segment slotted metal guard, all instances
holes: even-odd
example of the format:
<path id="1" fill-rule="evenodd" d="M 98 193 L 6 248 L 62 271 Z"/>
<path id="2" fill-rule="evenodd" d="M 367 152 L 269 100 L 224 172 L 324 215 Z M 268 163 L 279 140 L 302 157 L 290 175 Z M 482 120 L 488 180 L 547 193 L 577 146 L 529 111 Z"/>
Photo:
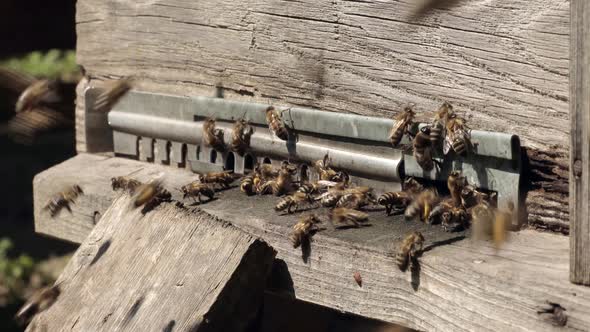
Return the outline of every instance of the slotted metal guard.
<path id="1" fill-rule="evenodd" d="M 454 155 L 436 156 L 443 166 L 430 172 L 424 172 L 411 155 L 391 147 L 388 136 L 394 120 L 389 119 L 298 108 L 274 107 L 283 111 L 282 117 L 293 134 L 288 141 L 283 141 L 271 134 L 267 126 L 264 111 L 269 105 L 256 103 L 233 101 L 221 98 L 179 96 L 132 91 L 120 101 L 108 115 L 108 123 L 105 115 L 93 113 L 92 102 L 100 90 L 95 87 L 86 91 L 87 119 L 91 119 L 92 128 L 87 128 L 87 140 L 92 141 L 91 134 L 112 137 L 112 142 L 100 143 L 103 147 L 112 144 L 111 150 L 117 154 L 146 161 L 186 167 L 195 172 L 202 172 L 232 169 L 238 173 L 245 173 L 257 162 L 277 165 L 284 160 L 297 163 L 300 169 L 299 178 L 317 178 L 309 165 L 329 153 L 334 167 L 349 172 L 354 182 L 374 187 L 379 192 L 400 189 L 403 176 L 413 176 L 427 179 L 445 181 L 451 170 L 461 170 L 475 186 L 498 192 L 499 207 L 505 207 L 510 200 L 519 208 L 520 204 L 521 151 L 517 135 L 471 130 L 472 141 L 476 143 L 475 150 L 465 158 Z M 249 151 L 242 157 L 230 151 L 217 152 L 203 143 L 202 124 L 206 116 L 217 119 L 217 128 L 224 130 L 224 142 L 230 142 L 233 121 L 243 118 L 249 121 L 254 128 Z"/>

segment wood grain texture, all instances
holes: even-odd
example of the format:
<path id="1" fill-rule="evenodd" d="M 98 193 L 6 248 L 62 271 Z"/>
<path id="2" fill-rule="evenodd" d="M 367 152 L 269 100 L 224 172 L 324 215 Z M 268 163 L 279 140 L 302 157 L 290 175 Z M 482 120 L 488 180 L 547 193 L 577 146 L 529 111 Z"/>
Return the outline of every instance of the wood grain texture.
<path id="1" fill-rule="evenodd" d="M 315 235 L 308 261 L 302 260 L 301 249 L 293 249 L 289 237 L 291 228 L 299 216 L 279 216 L 272 210 L 277 198 L 265 197 L 246 197 L 235 188 L 218 193 L 218 199 L 198 206 L 204 211 L 234 225 L 244 231 L 265 240 L 277 250 L 277 258 L 282 265 L 283 275 L 277 277 L 287 286 L 274 291 L 291 291 L 296 298 L 348 312 L 399 324 L 420 330 L 438 331 L 550 331 L 555 329 L 544 315 L 537 314 L 537 310 L 547 301 L 555 302 L 567 309 L 568 321 L 566 329 L 588 331 L 590 326 L 590 288 L 571 284 L 569 280 L 569 252 L 568 237 L 528 230 L 511 234 L 511 240 L 502 250 L 496 251 L 491 244 L 485 243 L 479 245 L 456 236 L 440 241 L 432 240 L 438 234 L 434 227 L 416 223 L 405 223 L 397 219 L 380 219 L 375 216 L 384 212 L 371 213 L 371 226 L 358 229 L 336 230 L 326 224 L 328 229 Z M 83 197 L 73 214 L 84 215 L 89 213 L 77 209 L 99 210 L 98 202 L 113 200 L 115 196 L 109 190 L 109 177 L 141 169 L 136 176 L 144 181 L 149 174 L 165 172 L 167 186 L 171 189 L 193 177 L 185 170 L 117 158 L 100 159 L 96 156 L 82 154 L 41 174 L 35 180 L 35 199 L 46 190 L 37 187 L 47 185 L 56 186 L 66 178 L 58 180 L 55 174 L 67 174 L 93 190 Z M 413 226 L 425 234 L 427 250 L 420 259 L 420 268 L 412 272 L 403 273 L 395 266 L 392 248 Z M 54 220 L 36 217 L 36 227 L 45 234 L 70 239 L 84 236 L 74 217 L 64 221 L 63 212 Z M 360 272 L 363 280 L 362 288 L 357 285 L 353 277 L 354 272 Z M 49 226 L 52 222 L 61 225 L 54 228 Z M 69 226 L 76 231 L 66 230 Z"/>
<path id="2" fill-rule="evenodd" d="M 263 297 L 264 287 L 276 253 L 268 244 L 200 210 L 180 208 L 171 203 L 163 204 L 144 216 L 139 209 L 132 209 L 132 200 L 126 195 L 116 199 L 97 225 L 83 242 L 58 280 L 62 291 L 56 303 L 32 322 L 29 330 L 66 331 L 244 331 L 256 316 Z"/>
<path id="3" fill-rule="evenodd" d="M 77 2 L 78 60 L 94 80 L 132 75 L 138 77 L 138 89 L 163 93 L 214 96 L 220 86 L 226 98 L 316 108 L 329 111 L 392 117 L 407 103 L 415 103 L 419 120 L 425 120 L 442 101 L 448 100 L 467 117 L 473 128 L 518 134 L 527 148 L 567 155 L 569 128 L 568 114 L 569 36 L 569 0 L 477 0 L 445 2 L 451 5 L 434 8 L 424 17 L 415 19 L 416 1 L 276 0 L 220 1 L 161 0 L 121 1 L 82 0 Z M 530 222 L 543 228 L 552 223 L 568 231 L 568 213 L 562 202 L 556 205 L 556 194 L 534 187 L 528 208 Z M 542 183 L 567 182 L 567 176 L 547 180 Z M 551 158 L 567 170 L 568 163 Z"/>
<path id="4" fill-rule="evenodd" d="M 590 285 L 590 212 L 589 208 L 590 198 L 590 186 L 589 182 L 590 172 L 590 82 L 590 4 L 586 1 L 573 0 L 571 10 L 571 56 L 570 89 L 571 102 L 570 106 L 571 122 L 570 171 L 570 212 L 571 232 L 570 243 L 571 247 L 570 266 L 570 278 L 572 282 L 581 284 Z"/>

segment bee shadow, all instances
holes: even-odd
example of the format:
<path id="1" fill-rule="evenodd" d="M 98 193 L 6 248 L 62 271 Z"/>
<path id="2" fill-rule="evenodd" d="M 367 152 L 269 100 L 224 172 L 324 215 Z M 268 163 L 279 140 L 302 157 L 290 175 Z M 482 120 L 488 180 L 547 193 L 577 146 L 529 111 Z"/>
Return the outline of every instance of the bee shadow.
<path id="1" fill-rule="evenodd" d="M 230 185 L 226 187 L 219 187 L 214 190 L 216 192 L 222 192 L 237 188 L 240 186 L 236 184 L 237 185 Z"/>
<path id="2" fill-rule="evenodd" d="M 106 252 L 109 248 L 111 244 L 111 240 L 110 239 L 102 243 L 93 259 L 90 263 L 89 266 L 91 266 L 97 262 Z"/>
<path id="3" fill-rule="evenodd" d="M 294 210 L 290 213 L 286 212 L 279 214 L 280 216 L 295 215 L 305 212 L 313 210 L 319 209 L 319 207 L 310 206 L 305 208 Z"/>
<path id="4" fill-rule="evenodd" d="M 422 249 L 420 253 L 416 256 L 420 256 L 424 253 L 430 251 L 439 246 L 451 244 L 462 240 L 467 239 L 466 238 L 465 234 L 460 236 L 454 237 L 446 240 L 438 241 L 434 242 L 431 244 Z"/>
<path id="5" fill-rule="evenodd" d="M 311 243 L 312 241 L 310 237 L 304 237 L 301 242 L 302 258 L 303 262 L 307 264 L 309 259 L 311 255 Z"/>
<path id="6" fill-rule="evenodd" d="M 295 294 L 294 283 L 293 281 L 287 265 L 283 260 L 279 259 L 275 259 L 273 262 L 270 274 L 267 280 L 266 289 L 270 291 L 279 293 L 285 295 L 290 298 L 295 298 Z"/>
<path id="7" fill-rule="evenodd" d="M 123 322 L 122 321 L 123 326 L 129 323 L 132 318 L 137 314 L 144 300 L 144 296 L 140 296 L 142 297 L 138 298 L 129 310 L 126 315 Z"/>
<path id="8" fill-rule="evenodd" d="M 200 202 L 198 200 L 193 202 L 194 203 L 189 204 L 189 206 L 197 206 L 209 203 L 215 201 L 219 199 L 218 197 L 213 197 L 213 198 Z"/>
<path id="9" fill-rule="evenodd" d="M 176 321 L 174 320 L 170 320 L 172 321 L 169 321 L 167 325 L 166 325 L 162 331 L 163 332 L 172 332 L 175 325 L 176 325 Z"/>
<path id="10" fill-rule="evenodd" d="M 370 227 L 374 226 L 371 224 L 360 224 L 358 225 L 347 225 L 335 226 L 334 228 L 337 230 L 342 230 L 353 229 Z"/>
<path id="11" fill-rule="evenodd" d="M 414 291 L 418 291 L 420 284 L 420 277 L 421 267 L 420 263 L 419 258 L 421 255 L 421 253 L 416 256 L 417 257 L 412 257 L 410 263 L 411 283 L 412 288 Z"/>

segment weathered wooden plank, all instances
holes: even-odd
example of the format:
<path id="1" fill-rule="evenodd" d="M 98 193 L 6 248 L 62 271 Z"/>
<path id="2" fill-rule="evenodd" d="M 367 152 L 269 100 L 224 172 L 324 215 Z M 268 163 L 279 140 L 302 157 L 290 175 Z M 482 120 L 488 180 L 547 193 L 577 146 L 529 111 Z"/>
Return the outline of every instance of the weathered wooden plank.
<path id="1" fill-rule="evenodd" d="M 568 237 L 529 230 L 511 234 L 511 240 L 504 249 L 497 251 L 488 243 L 479 245 L 452 235 L 437 242 L 438 227 L 380 217 L 381 211 L 371 212 L 372 226 L 358 229 L 335 230 L 327 224 L 327 230 L 315 235 L 308 261 L 302 261 L 301 250 L 292 248 L 289 238 L 291 228 L 299 216 L 278 216 L 272 209 L 277 199 L 269 197 L 247 197 L 234 188 L 219 193 L 217 200 L 199 206 L 204 211 L 229 222 L 247 232 L 264 239 L 278 251 L 277 258 L 284 263 L 281 274 L 273 274 L 273 279 L 281 279 L 274 284 L 284 284 L 286 288 L 274 291 L 291 291 L 298 299 L 381 320 L 400 324 L 421 330 L 456 331 L 506 331 L 510 330 L 549 331 L 554 327 L 536 312 L 547 300 L 558 303 L 567 309 L 568 328 L 587 331 L 590 326 L 590 288 L 568 283 Z M 144 181 L 151 174 L 166 172 L 167 187 L 175 187 L 189 179 L 191 174 L 184 170 L 117 158 L 102 159 L 95 156 L 81 154 L 68 162 L 57 166 L 39 175 L 35 180 L 35 201 L 45 189 L 37 188 L 47 183 L 56 188 L 66 177 L 58 178 L 56 174 L 68 173 L 70 179 L 76 179 L 84 186 L 95 189 L 80 200 L 78 208 L 93 211 L 101 208 L 91 203 L 111 199 L 115 196 L 109 190 L 109 177 L 142 169 L 134 175 Z M 403 273 L 395 266 L 391 248 L 409 229 L 419 229 L 426 235 L 428 249 L 421 258 L 419 271 Z M 45 233 L 56 237 L 83 236 L 76 225 L 71 226 L 76 232 L 65 230 L 76 218 L 63 219 L 68 212 L 60 214 L 55 220 L 36 216 L 36 226 Z M 361 272 L 364 287 L 359 287 L 353 279 L 354 272 Z M 89 212 L 74 210 L 74 214 L 85 215 Z M 58 228 L 47 227 L 52 223 L 61 224 Z M 95 183 L 95 187 L 89 187 L 88 183 Z"/>
<path id="2" fill-rule="evenodd" d="M 590 186 L 589 182 L 590 172 L 590 82 L 590 4 L 586 1 L 573 0 L 571 8 L 571 53 L 570 90 L 571 101 L 570 106 L 571 126 L 570 169 L 570 211 L 571 233 L 570 278 L 572 282 L 590 285 L 590 212 L 589 208 L 590 198 Z"/>
<path id="3" fill-rule="evenodd" d="M 116 199 L 77 251 L 58 280 L 62 291 L 56 303 L 31 323 L 30 330 L 61 331 L 244 331 L 257 315 L 259 306 L 262 302 L 266 280 L 276 253 L 268 244 L 200 210 L 176 207 L 174 203 L 165 203 L 143 216 L 139 209 L 131 209 L 132 201 L 127 195 Z"/>
<path id="4" fill-rule="evenodd" d="M 237 3 L 217 0 L 198 1 L 176 0 L 109 1 L 81 0 L 77 4 L 78 61 L 85 67 L 89 76 L 100 79 L 130 75 L 139 76 L 139 89 L 160 93 L 214 95 L 220 86 L 227 98 L 315 108 L 329 111 L 358 113 L 391 117 L 407 102 L 415 103 L 419 120 L 424 120 L 445 99 L 451 101 L 461 113 L 465 114 L 474 128 L 518 134 L 540 168 L 528 207 L 530 223 L 546 228 L 552 224 L 568 232 L 567 198 L 567 189 L 553 187 L 553 183 L 567 183 L 567 177 L 545 166 L 555 164 L 558 169 L 567 169 L 568 119 L 568 73 L 569 0 L 500 0 L 491 2 L 487 0 L 462 1 L 447 9 L 435 9 L 419 21 L 412 18 L 416 1 L 320 1 L 248 0 Z M 84 144 L 80 142 L 78 151 L 85 151 Z M 536 152 L 550 153 L 548 159 Z"/>

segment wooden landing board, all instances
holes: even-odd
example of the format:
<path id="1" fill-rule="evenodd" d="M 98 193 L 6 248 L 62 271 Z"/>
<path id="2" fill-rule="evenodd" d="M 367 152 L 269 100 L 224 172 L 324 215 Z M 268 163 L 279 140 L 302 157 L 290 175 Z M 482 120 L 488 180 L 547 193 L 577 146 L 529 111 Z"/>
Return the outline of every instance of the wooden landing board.
<path id="1" fill-rule="evenodd" d="M 293 249 L 289 240 L 290 230 L 297 216 L 278 216 L 271 208 L 277 202 L 275 197 L 246 197 L 234 188 L 220 193 L 215 201 L 201 205 L 201 209 L 224 220 L 249 233 L 262 238 L 277 250 L 277 258 L 285 263 L 282 275 L 298 299 L 377 319 L 400 324 L 419 330 L 460 331 L 506 331 L 513 330 L 536 331 L 550 331 L 554 327 L 536 312 L 547 301 L 559 303 L 567 309 L 569 328 L 584 330 L 590 329 L 590 288 L 570 284 L 568 277 L 569 256 L 568 237 L 526 230 L 512 235 L 510 244 L 498 252 L 488 243 L 476 245 L 469 240 L 459 240 L 456 236 L 441 234 L 437 226 L 416 225 L 382 217 L 383 211 L 371 212 L 372 226 L 358 229 L 334 230 L 327 224 L 328 230 L 315 235 L 308 261 L 302 261 L 301 249 Z M 171 188 L 195 179 L 194 174 L 179 169 L 118 158 L 111 158 L 82 154 L 39 175 L 34 180 L 36 229 L 42 233 L 76 242 L 88 235 L 92 227 L 91 216 L 116 197 L 110 189 L 110 177 L 127 174 L 142 169 L 133 175 L 144 180 L 162 171 L 167 174 L 166 182 Z M 422 230 L 426 236 L 428 249 L 422 257 L 419 271 L 403 273 L 394 265 L 391 248 L 407 231 L 416 228 Z M 40 212 L 39 205 L 54 188 L 73 181 L 79 183 L 87 193 L 78 202 L 71 216 L 66 210 L 53 220 Z M 363 287 L 358 287 L 353 278 L 354 272 L 359 272 L 363 279 Z"/>
<path id="2" fill-rule="evenodd" d="M 131 209 L 131 200 L 127 195 L 117 198 L 81 245 L 57 282 L 61 285 L 62 293 L 55 304 L 36 318 L 29 327 L 29 331 L 244 331 L 257 315 L 263 298 L 265 284 L 276 253 L 268 244 L 252 235 L 245 233 L 228 223 L 197 209 L 178 208 L 174 203 L 165 203 L 144 216 L 139 209 Z"/>

